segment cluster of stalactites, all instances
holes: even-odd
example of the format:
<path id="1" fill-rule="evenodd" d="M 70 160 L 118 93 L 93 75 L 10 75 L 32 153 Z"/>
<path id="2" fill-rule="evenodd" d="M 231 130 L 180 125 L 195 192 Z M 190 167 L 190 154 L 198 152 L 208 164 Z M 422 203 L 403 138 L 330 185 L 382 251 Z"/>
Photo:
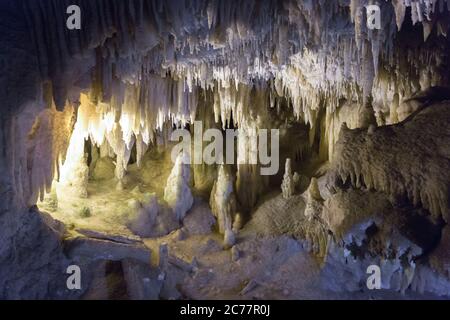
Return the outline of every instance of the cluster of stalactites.
<path id="1" fill-rule="evenodd" d="M 445 34 L 447 30 L 440 20 L 435 21 L 433 13 L 445 11 L 450 5 L 444 0 L 395 0 L 390 3 L 381 2 L 383 22 L 381 30 L 376 32 L 367 29 L 362 11 L 364 6 L 373 2 L 366 0 L 352 0 L 349 9 L 338 1 L 253 1 L 230 1 L 208 0 L 186 1 L 153 1 L 135 0 L 128 3 L 121 1 L 89 1 L 89 9 L 82 4 L 81 9 L 97 16 L 83 21 L 83 29 L 59 35 L 58 30 L 65 30 L 65 15 L 57 15 L 58 11 L 65 12 L 64 3 L 58 2 L 52 8 L 41 1 L 28 1 L 25 6 L 30 24 L 34 26 L 34 35 L 37 46 L 41 70 L 45 78 L 49 77 L 57 83 L 55 92 L 57 104 L 63 101 L 66 83 L 57 75 L 77 76 L 81 74 L 69 70 L 71 66 L 81 72 L 88 71 L 98 58 L 93 48 L 102 47 L 100 57 L 114 61 L 122 76 L 137 79 L 136 71 L 144 58 L 150 60 L 157 73 L 166 73 L 168 70 L 186 81 L 186 86 L 198 85 L 204 88 L 213 84 L 214 80 L 239 83 L 249 84 L 255 79 L 271 79 L 286 66 L 302 69 L 292 57 L 298 54 L 302 56 L 306 49 L 313 49 L 318 61 L 333 74 L 341 74 L 358 82 L 358 75 L 349 69 L 350 63 L 343 64 L 334 57 L 346 57 L 347 61 L 361 62 L 366 56 L 364 47 L 367 40 L 370 44 L 371 57 L 376 69 L 380 48 L 384 48 L 388 57 L 393 50 L 392 42 L 395 35 L 395 28 L 403 23 L 406 7 L 411 7 L 412 22 L 437 24 L 438 33 Z M 340 54 L 343 49 L 353 51 L 357 49 L 357 55 Z M 45 39 L 53 39 L 59 43 L 46 44 Z M 323 80 L 321 89 L 326 89 L 329 84 Z M 305 76 L 312 70 L 301 70 Z"/>
<path id="2" fill-rule="evenodd" d="M 132 148 L 136 144 L 138 165 L 144 152 L 151 143 L 155 143 L 156 133 L 163 131 L 167 128 L 167 124 L 182 126 L 194 120 L 198 94 L 196 90 L 192 92 L 185 91 L 183 82 L 157 76 L 148 75 L 146 79 L 134 84 L 115 81 L 112 85 L 113 89 L 108 101 L 100 99 L 98 93 L 93 90 L 88 94 L 81 94 L 77 120 L 78 134 L 73 138 L 81 137 L 87 141 L 88 137 L 92 143 L 98 147 L 107 146 L 117 158 L 116 163 L 116 177 L 120 180 L 124 176 Z"/>
<path id="3" fill-rule="evenodd" d="M 437 34 L 446 36 L 448 27 L 443 20 L 437 19 L 441 14 L 446 15 L 450 10 L 450 1 L 446 0 L 394 0 L 387 2 L 368 0 L 351 0 L 350 7 L 352 20 L 355 24 L 355 38 L 360 38 L 363 33 L 367 32 L 365 25 L 363 10 L 366 6 L 373 4 L 379 5 L 382 9 L 382 15 L 390 17 L 393 8 L 395 17 L 394 21 L 398 31 L 402 28 L 408 8 L 410 9 L 411 20 L 413 24 L 421 23 L 423 26 L 424 39 L 426 40 L 435 24 L 437 27 Z M 390 23 L 391 19 L 383 19 Z"/>
<path id="4" fill-rule="evenodd" d="M 312 128 L 316 126 L 320 108 L 325 106 L 329 115 L 338 109 L 340 97 L 365 102 L 368 96 L 373 95 L 374 109 L 380 116 L 380 122 L 396 123 L 395 111 L 383 101 L 398 101 L 412 92 L 423 88 L 414 84 L 394 70 L 405 58 L 397 52 L 394 40 L 409 6 L 413 23 L 422 23 L 426 37 L 434 27 L 439 35 L 446 35 L 448 28 L 439 17 L 450 9 L 450 0 L 394 0 L 390 2 L 362 0 L 352 0 L 349 4 L 336 1 L 226 1 L 214 0 L 180 1 L 139 0 L 129 1 L 89 1 L 89 5 L 81 3 L 82 12 L 88 10 L 95 18 L 83 20 L 83 29 L 76 31 L 57 33 L 65 28 L 65 16 L 56 13 L 65 11 L 64 3 L 55 1 L 53 6 L 34 0 L 25 2 L 26 15 L 33 30 L 42 77 L 53 81 L 53 94 L 57 106 L 65 103 L 71 95 L 71 89 L 94 70 L 92 79 L 79 89 L 91 89 L 91 100 L 106 126 L 95 124 L 90 136 L 98 145 L 110 132 L 113 148 L 122 153 L 123 145 L 113 141 L 122 140 L 128 149 L 137 140 L 147 145 L 153 139 L 155 130 L 160 130 L 165 122 L 186 123 L 194 120 L 200 90 L 213 92 L 213 107 L 217 122 L 228 123 L 233 119 L 236 125 L 262 127 L 263 121 L 254 116 L 252 109 L 278 105 L 279 98 L 286 98 L 292 107 L 296 116 Z M 406 53 L 408 62 L 416 74 L 426 66 L 428 75 L 438 74 L 439 60 L 412 51 Z M 377 4 L 381 7 L 382 25 L 380 30 L 368 30 L 363 9 L 369 4 Z M 439 83 L 438 79 L 420 79 L 424 83 Z M 388 77 L 381 70 L 391 68 L 394 72 Z M 333 141 L 336 133 L 328 140 Z"/>

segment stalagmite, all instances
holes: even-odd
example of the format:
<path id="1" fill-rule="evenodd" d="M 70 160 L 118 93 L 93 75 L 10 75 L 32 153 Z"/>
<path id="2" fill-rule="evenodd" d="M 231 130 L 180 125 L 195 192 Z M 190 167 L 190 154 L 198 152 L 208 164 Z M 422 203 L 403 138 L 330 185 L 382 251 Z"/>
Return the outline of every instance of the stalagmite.
<path id="1" fill-rule="evenodd" d="M 224 244 L 226 247 L 230 247 L 234 245 L 235 239 L 234 231 L 232 229 L 233 223 L 232 219 L 236 213 L 236 200 L 233 188 L 233 179 L 232 175 L 229 171 L 229 168 L 222 164 L 219 169 L 218 176 L 211 193 L 210 200 L 210 205 L 213 213 L 217 219 L 220 233 L 224 235 Z"/>
<path id="2" fill-rule="evenodd" d="M 319 190 L 317 178 L 313 177 L 311 179 L 310 185 L 307 190 L 306 193 L 306 206 L 304 214 L 308 219 L 312 219 L 315 215 L 320 215 L 322 208 L 323 199 L 322 198 Z"/>
<path id="3" fill-rule="evenodd" d="M 288 199 L 294 194 L 295 190 L 295 183 L 292 172 L 291 167 L 291 159 L 287 158 L 285 164 L 285 172 L 283 177 L 283 181 L 281 186 L 283 197 L 286 199 Z"/>
<path id="4" fill-rule="evenodd" d="M 77 196 L 85 198 L 88 196 L 87 188 L 89 175 L 89 168 L 87 164 L 87 158 L 84 150 L 85 140 L 81 122 L 77 122 L 73 132 L 67 152 L 67 158 L 62 168 L 61 173 L 60 184 L 65 187 L 69 187 Z"/>
<path id="5" fill-rule="evenodd" d="M 193 201 L 192 193 L 190 188 L 191 180 L 191 169 L 189 164 L 189 156 L 185 153 L 180 153 L 177 158 L 164 190 L 164 199 L 174 211 L 176 216 L 179 221 L 183 219 L 187 211 L 192 207 Z"/>

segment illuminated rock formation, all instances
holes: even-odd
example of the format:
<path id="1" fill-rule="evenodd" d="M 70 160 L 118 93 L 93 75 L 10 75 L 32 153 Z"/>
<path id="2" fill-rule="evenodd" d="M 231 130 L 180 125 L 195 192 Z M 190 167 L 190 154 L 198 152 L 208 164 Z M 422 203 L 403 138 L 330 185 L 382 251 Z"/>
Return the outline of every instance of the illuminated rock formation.
<path id="1" fill-rule="evenodd" d="M 224 235 L 224 245 L 228 247 L 234 246 L 235 238 L 234 231 L 232 230 L 233 222 L 233 217 L 235 216 L 237 209 L 236 199 L 233 185 L 234 183 L 232 175 L 229 170 L 225 165 L 221 165 L 218 172 L 218 176 L 211 192 L 210 200 L 210 204 L 213 214 L 216 216 L 220 233 Z"/>
<path id="2" fill-rule="evenodd" d="M 290 159 L 286 159 L 284 176 L 283 177 L 283 181 L 281 187 L 283 196 L 285 199 L 289 199 L 294 193 L 295 189 L 295 184 L 291 168 L 291 161 Z"/>
<path id="3" fill-rule="evenodd" d="M 181 221 L 184 217 L 187 211 L 192 207 L 193 201 L 193 197 L 190 189 L 191 179 L 191 171 L 189 163 L 189 156 L 184 153 L 180 153 L 177 158 L 164 190 L 164 199 L 173 210 L 178 220 Z"/>

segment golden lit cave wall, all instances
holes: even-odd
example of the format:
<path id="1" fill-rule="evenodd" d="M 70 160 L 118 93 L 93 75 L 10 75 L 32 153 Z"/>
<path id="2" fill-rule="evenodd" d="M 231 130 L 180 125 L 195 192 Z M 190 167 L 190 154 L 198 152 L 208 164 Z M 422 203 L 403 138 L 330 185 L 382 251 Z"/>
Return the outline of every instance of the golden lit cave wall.
<path id="1" fill-rule="evenodd" d="M 74 107 L 67 105 L 63 111 L 57 111 L 54 105 L 42 108 L 37 102 L 26 106 L 22 112 L 11 119 L 12 134 L 11 139 L 10 146 L 13 169 L 13 180 L 14 193 L 19 204 L 23 207 L 29 207 L 37 203 L 39 197 L 42 199 L 45 193 L 50 191 L 53 178 L 58 176 L 59 172 L 59 164 L 65 160 L 65 156 L 71 135 L 74 121 Z"/>

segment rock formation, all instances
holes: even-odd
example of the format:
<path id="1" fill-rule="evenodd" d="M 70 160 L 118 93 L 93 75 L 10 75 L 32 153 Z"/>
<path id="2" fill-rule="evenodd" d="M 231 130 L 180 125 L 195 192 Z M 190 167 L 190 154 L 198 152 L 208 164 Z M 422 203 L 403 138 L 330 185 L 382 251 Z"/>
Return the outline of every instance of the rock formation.
<path id="1" fill-rule="evenodd" d="M 180 153 L 177 158 L 164 190 L 164 199 L 173 210 L 178 220 L 181 221 L 184 217 L 187 211 L 192 207 L 193 201 L 193 197 L 190 189 L 191 177 L 191 171 L 189 163 L 189 159 L 187 155 L 183 153 Z"/>
<path id="2" fill-rule="evenodd" d="M 283 181 L 281 186 L 283 197 L 286 199 L 288 199 L 294 194 L 295 190 L 295 183 L 291 168 L 291 159 L 286 159 L 284 176 L 283 177 Z"/>
<path id="3" fill-rule="evenodd" d="M 235 216 L 237 209 L 237 205 L 233 185 L 234 183 L 232 175 L 227 167 L 223 165 L 221 165 L 218 172 L 218 176 L 211 193 L 210 204 L 213 214 L 216 216 L 219 228 L 219 232 L 224 235 L 224 245 L 230 247 L 234 245 L 235 239 L 234 232 L 232 228 L 233 224 L 233 217 Z"/>

